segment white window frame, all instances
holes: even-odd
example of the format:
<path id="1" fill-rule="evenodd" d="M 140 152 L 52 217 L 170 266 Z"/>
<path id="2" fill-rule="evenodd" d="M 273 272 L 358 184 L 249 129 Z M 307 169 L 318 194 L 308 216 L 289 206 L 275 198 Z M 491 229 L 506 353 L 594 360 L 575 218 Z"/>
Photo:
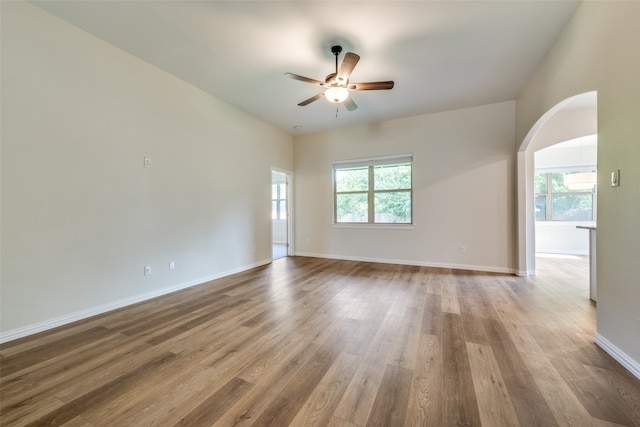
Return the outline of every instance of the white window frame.
<path id="1" fill-rule="evenodd" d="M 339 226 L 349 226 L 364 227 L 371 226 L 376 228 L 385 227 L 412 227 L 414 218 L 413 187 L 413 154 L 404 154 L 375 157 L 337 161 L 332 162 L 332 177 L 333 209 L 332 216 L 334 225 Z M 337 198 L 338 194 L 336 184 L 336 171 L 342 169 L 360 168 L 358 167 L 369 167 L 369 189 L 366 191 L 368 200 L 368 222 L 339 222 L 337 219 Z M 399 191 L 409 192 L 411 217 L 409 222 L 398 223 L 386 222 L 375 222 L 375 214 L 374 197 L 376 193 L 389 192 L 397 192 Z M 409 189 L 385 190 L 374 190 L 374 176 L 373 172 L 375 166 L 394 165 L 402 164 L 409 163 L 411 167 L 411 184 Z"/>
<path id="2" fill-rule="evenodd" d="M 536 222 L 553 223 L 569 223 L 573 222 L 586 223 L 591 223 L 596 221 L 597 213 L 597 189 L 595 185 L 594 188 L 591 192 L 587 191 L 580 191 L 557 193 L 552 193 L 551 178 L 551 174 L 556 173 L 579 172 L 584 172 L 593 170 L 597 170 L 596 165 L 582 165 L 578 166 L 545 168 L 536 169 L 534 172 L 534 176 L 540 174 L 546 174 L 546 193 L 540 193 L 534 192 L 534 209 L 536 205 L 535 197 L 543 195 L 546 196 L 546 212 L 547 214 L 545 219 L 535 219 Z M 582 221 L 577 221 L 556 219 L 552 219 L 553 215 L 553 195 L 584 195 L 586 194 L 592 194 L 592 220 Z"/>

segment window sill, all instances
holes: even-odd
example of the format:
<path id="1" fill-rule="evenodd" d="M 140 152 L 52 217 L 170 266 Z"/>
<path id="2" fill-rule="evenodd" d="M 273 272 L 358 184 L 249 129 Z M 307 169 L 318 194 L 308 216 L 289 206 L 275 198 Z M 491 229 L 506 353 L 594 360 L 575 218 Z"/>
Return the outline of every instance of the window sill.
<path id="1" fill-rule="evenodd" d="M 571 227 L 580 225 L 587 226 L 595 226 L 596 222 L 594 221 L 573 221 L 553 220 L 537 220 L 536 223 L 537 225 L 560 226 L 571 226 Z"/>
<path id="2" fill-rule="evenodd" d="M 400 229 L 409 230 L 415 228 L 414 224 L 364 224 L 352 223 L 348 224 L 338 223 L 331 223 L 332 227 L 336 228 L 359 229 L 391 229 L 396 230 Z"/>

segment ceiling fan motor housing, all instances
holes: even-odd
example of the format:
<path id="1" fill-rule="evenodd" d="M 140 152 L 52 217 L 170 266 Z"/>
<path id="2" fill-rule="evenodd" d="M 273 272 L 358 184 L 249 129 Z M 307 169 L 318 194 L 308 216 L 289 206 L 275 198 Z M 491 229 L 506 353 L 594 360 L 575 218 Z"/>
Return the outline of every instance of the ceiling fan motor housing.
<path id="1" fill-rule="evenodd" d="M 334 86 L 339 84 L 339 82 L 337 78 L 337 73 L 332 73 L 328 75 L 327 74 L 325 81 L 325 85 L 328 85 L 329 87 Z"/>

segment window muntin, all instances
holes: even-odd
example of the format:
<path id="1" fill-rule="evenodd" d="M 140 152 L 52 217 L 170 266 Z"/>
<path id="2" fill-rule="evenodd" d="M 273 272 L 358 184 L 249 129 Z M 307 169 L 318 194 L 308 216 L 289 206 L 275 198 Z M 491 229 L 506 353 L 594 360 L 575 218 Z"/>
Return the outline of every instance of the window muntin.
<path id="1" fill-rule="evenodd" d="M 587 169 L 577 169 L 561 171 L 547 172 L 542 172 L 536 173 L 534 180 L 535 193 L 535 221 L 594 221 L 596 204 L 595 202 L 596 190 L 595 185 L 585 189 L 573 189 L 566 186 L 564 182 L 564 177 L 569 174 L 585 172 L 595 172 L 594 168 Z"/>
<path id="2" fill-rule="evenodd" d="M 412 224 L 412 157 L 408 155 L 395 157 L 367 159 L 334 163 L 334 218 L 336 223 L 367 224 Z"/>

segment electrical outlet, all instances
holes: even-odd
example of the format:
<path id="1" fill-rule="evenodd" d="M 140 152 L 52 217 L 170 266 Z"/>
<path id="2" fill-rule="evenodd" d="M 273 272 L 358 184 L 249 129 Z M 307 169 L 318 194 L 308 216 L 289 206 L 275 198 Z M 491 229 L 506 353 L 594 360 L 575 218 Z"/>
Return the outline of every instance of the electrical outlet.
<path id="1" fill-rule="evenodd" d="M 144 269 L 144 275 L 147 276 L 151 275 L 151 266 L 145 266 Z"/>
<path id="2" fill-rule="evenodd" d="M 460 246 L 459 251 L 460 254 L 466 254 L 466 247 L 464 246 Z"/>

